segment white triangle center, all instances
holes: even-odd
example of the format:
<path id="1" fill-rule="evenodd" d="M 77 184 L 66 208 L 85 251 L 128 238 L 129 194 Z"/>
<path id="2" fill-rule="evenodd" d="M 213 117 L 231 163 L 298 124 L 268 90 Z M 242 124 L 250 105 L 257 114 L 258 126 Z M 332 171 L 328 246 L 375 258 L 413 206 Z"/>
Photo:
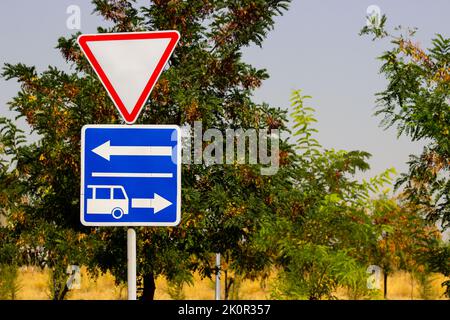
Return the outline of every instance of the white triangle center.
<path id="1" fill-rule="evenodd" d="M 113 86 L 128 112 L 131 113 L 151 76 L 168 46 L 170 41 L 167 37 L 162 39 L 115 40 L 103 41 L 95 41 L 87 42 L 88 46 L 97 60 L 111 84 Z"/>

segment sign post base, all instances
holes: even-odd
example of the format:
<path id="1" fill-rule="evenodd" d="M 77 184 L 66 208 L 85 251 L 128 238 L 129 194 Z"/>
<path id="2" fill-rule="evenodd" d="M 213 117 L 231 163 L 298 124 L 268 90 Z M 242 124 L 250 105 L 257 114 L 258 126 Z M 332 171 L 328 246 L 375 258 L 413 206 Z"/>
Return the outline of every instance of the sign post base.
<path id="1" fill-rule="evenodd" d="M 136 231 L 132 228 L 128 228 L 127 233 L 127 270 L 128 292 L 128 300 L 136 300 L 136 242 Z"/>

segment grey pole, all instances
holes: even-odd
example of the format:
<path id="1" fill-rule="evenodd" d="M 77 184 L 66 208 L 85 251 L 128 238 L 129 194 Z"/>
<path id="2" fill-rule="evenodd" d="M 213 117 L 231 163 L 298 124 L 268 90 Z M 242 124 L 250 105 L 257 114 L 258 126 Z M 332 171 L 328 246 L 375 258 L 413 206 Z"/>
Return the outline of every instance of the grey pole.
<path id="1" fill-rule="evenodd" d="M 217 274 L 216 272 L 215 290 L 215 300 L 221 300 L 221 296 L 220 281 L 220 275 L 221 261 L 221 257 L 220 253 L 217 253 L 216 256 L 216 266 Z"/>
<path id="2" fill-rule="evenodd" d="M 132 228 L 128 228 L 127 233 L 127 270 L 128 292 L 128 300 L 136 300 L 136 242 L 136 231 Z"/>

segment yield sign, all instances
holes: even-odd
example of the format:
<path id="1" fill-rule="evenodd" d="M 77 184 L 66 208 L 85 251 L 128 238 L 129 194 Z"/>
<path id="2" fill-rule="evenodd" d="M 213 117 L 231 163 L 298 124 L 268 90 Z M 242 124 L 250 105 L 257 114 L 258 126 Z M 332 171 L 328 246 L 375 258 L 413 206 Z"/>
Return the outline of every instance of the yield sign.
<path id="1" fill-rule="evenodd" d="M 112 33 L 96 34 L 86 34 L 78 36 L 78 43 L 109 94 L 120 113 L 126 122 L 131 124 L 135 122 L 150 94 L 163 69 L 171 55 L 180 37 L 178 31 L 157 31 L 153 32 Z"/>

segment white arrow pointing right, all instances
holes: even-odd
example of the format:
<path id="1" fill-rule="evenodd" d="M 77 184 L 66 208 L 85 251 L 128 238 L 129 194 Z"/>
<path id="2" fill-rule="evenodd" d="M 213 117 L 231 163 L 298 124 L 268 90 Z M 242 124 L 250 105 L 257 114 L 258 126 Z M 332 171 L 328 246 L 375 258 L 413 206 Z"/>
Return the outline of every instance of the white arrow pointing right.
<path id="1" fill-rule="evenodd" d="M 154 213 L 156 213 L 166 208 L 172 204 L 171 202 L 155 193 L 153 199 L 149 198 L 132 198 L 131 200 L 131 204 L 132 208 L 152 208 L 154 209 Z"/>

